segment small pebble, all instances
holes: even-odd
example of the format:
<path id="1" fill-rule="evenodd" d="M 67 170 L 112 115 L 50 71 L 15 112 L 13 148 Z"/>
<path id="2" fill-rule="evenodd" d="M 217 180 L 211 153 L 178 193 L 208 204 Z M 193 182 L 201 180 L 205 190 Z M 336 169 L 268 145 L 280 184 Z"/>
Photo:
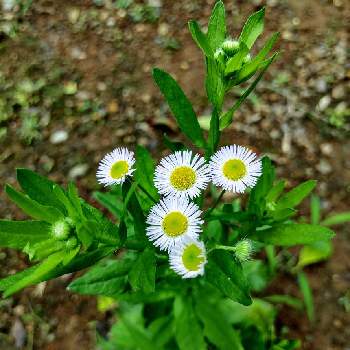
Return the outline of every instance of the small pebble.
<path id="1" fill-rule="evenodd" d="M 68 132 L 64 130 L 59 130 L 51 134 L 50 138 L 50 142 L 53 144 L 57 144 L 65 142 L 68 138 Z"/>

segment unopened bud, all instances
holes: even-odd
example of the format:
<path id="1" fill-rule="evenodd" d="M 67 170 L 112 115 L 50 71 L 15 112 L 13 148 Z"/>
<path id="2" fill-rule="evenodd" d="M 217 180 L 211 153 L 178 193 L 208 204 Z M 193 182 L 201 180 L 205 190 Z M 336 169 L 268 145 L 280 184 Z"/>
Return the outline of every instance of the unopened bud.
<path id="1" fill-rule="evenodd" d="M 243 262 L 249 260 L 250 260 L 251 255 L 253 250 L 251 241 L 247 239 L 245 239 L 240 241 L 234 246 L 235 250 L 234 248 L 236 258 L 241 262 Z"/>
<path id="2" fill-rule="evenodd" d="M 239 43 L 237 40 L 227 39 L 222 43 L 221 47 L 222 49 L 227 55 L 232 56 L 239 50 Z"/>
<path id="3" fill-rule="evenodd" d="M 72 237 L 68 239 L 66 243 L 66 248 L 69 250 L 73 249 L 78 245 L 78 241 L 76 237 Z"/>
<path id="4" fill-rule="evenodd" d="M 70 235 L 72 227 L 71 224 L 64 219 L 61 219 L 53 224 L 52 227 L 52 234 L 55 239 L 60 240 L 65 240 Z"/>
<path id="5" fill-rule="evenodd" d="M 251 61 L 251 55 L 248 53 L 243 60 L 243 64 L 245 64 Z"/>

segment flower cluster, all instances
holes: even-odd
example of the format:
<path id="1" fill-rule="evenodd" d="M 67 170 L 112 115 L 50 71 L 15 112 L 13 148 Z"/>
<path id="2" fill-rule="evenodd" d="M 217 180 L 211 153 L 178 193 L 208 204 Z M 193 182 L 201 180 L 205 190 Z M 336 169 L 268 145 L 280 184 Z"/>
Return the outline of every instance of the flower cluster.
<path id="1" fill-rule="evenodd" d="M 159 193 L 163 198 L 151 208 L 147 218 L 147 229 L 146 234 L 156 247 L 169 253 L 170 266 L 178 274 L 185 278 L 193 278 L 204 274 L 204 267 L 206 263 L 206 252 L 204 244 L 199 239 L 202 228 L 203 221 L 201 217 L 202 212 L 197 204 L 190 201 L 199 196 L 206 188 L 210 182 L 226 191 L 237 193 L 243 193 L 245 189 L 254 187 L 261 173 L 261 162 L 255 153 L 244 147 L 236 145 L 222 147 L 216 152 L 207 163 L 203 157 L 190 151 L 178 151 L 162 159 L 155 170 L 154 183 Z M 117 148 L 102 159 L 99 165 L 97 173 L 98 182 L 106 186 L 123 183 L 127 177 L 133 174 L 135 161 L 134 154 L 125 148 Z"/>

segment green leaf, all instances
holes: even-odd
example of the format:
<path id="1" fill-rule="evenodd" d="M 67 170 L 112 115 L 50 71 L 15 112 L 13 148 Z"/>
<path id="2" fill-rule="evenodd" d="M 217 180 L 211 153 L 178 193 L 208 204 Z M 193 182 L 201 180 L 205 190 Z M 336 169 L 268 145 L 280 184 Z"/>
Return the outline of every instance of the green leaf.
<path id="1" fill-rule="evenodd" d="M 36 269 L 30 274 L 26 276 L 22 279 L 16 282 L 6 289 L 3 294 L 3 297 L 6 298 L 27 286 L 40 282 L 43 277 L 57 266 L 61 262 L 64 257 L 65 251 L 60 251 L 51 255 L 42 262 L 38 264 Z"/>
<path id="2" fill-rule="evenodd" d="M 178 141 L 171 140 L 166 134 L 163 134 L 163 140 L 164 144 L 167 148 L 173 152 L 178 151 L 185 150 L 186 148 L 183 143 L 182 143 Z"/>
<path id="3" fill-rule="evenodd" d="M 331 226 L 341 224 L 348 222 L 350 222 L 350 212 L 342 212 L 344 213 L 335 214 L 326 218 L 326 219 L 321 222 L 322 225 L 327 226 Z"/>
<path id="4" fill-rule="evenodd" d="M 317 196 L 312 194 L 310 200 L 311 219 L 311 223 L 314 224 L 319 224 L 321 215 L 321 207 L 320 198 Z"/>
<path id="5" fill-rule="evenodd" d="M 199 47 L 207 57 L 213 57 L 213 51 L 211 46 L 210 45 L 206 36 L 202 31 L 199 26 L 197 22 L 192 20 L 193 21 L 189 21 L 188 25 L 193 39 Z"/>
<path id="6" fill-rule="evenodd" d="M 89 252 L 80 254 L 73 259 L 68 265 L 64 266 L 59 266 L 52 270 L 35 282 L 36 283 L 55 278 L 62 275 L 69 273 L 75 272 L 88 267 L 94 264 L 106 256 L 112 253 L 116 249 L 113 247 L 101 247 L 96 250 Z M 34 273 L 36 269 L 41 265 L 38 264 L 31 267 L 9 276 L 0 280 L 0 292 L 6 289 L 13 284 L 30 275 Z"/>
<path id="7" fill-rule="evenodd" d="M 266 205 L 266 199 L 267 195 L 272 188 L 275 177 L 275 171 L 270 159 L 266 156 L 262 158 L 262 174 L 258 180 L 256 185 L 251 191 L 249 198 L 248 206 L 249 212 L 256 214 L 261 217 L 265 211 Z"/>
<path id="8" fill-rule="evenodd" d="M 303 303 L 300 299 L 293 297 L 289 295 L 268 295 L 270 296 L 266 296 L 264 299 L 272 303 L 277 304 L 284 304 L 299 310 L 302 310 L 303 308 Z"/>
<path id="9" fill-rule="evenodd" d="M 22 249 L 28 244 L 34 244 L 42 241 L 47 239 L 51 237 L 51 226 L 45 222 L 39 221 L 20 221 L 0 220 L 0 246 L 9 248 L 18 249 Z"/>
<path id="10" fill-rule="evenodd" d="M 202 298 L 197 302 L 196 307 L 197 314 L 204 325 L 204 334 L 209 340 L 213 344 L 220 350 L 244 350 L 240 340 L 239 334 L 237 332 L 230 324 L 227 320 L 224 313 L 213 304 Z"/>
<path id="11" fill-rule="evenodd" d="M 289 208 L 293 208 L 301 203 L 311 192 L 315 187 L 317 183 L 315 180 L 309 180 L 294 188 L 286 194 L 282 195 L 276 204 L 276 210 L 286 209 Z"/>
<path id="12" fill-rule="evenodd" d="M 196 316 L 194 310 L 191 297 L 176 296 L 174 303 L 175 333 L 175 337 L 180 350 L 190 350 L 188 349 L 204 350 L 207 348 L 204 341 L 203 334 Z"/>
<path id="13" fill-rule="evenodd" d="M 220 130 L 222 130 L 229 126 L 232 122 L 234 114 L 245 100 L 246 100 L 251 93 L 256 87 L 259 82 L 260 81 L 272 62 L 276 59 L 277 55 L 275 55 L 270 59 L 269 59 L 267 63 L 262 67 L 261 71 L 257 77 L 239 98 L 236 102 L 220 119 Z M 235 85 L 231 82 L 226 88 L 226 90 L 228 90 Z"/>
<path id="14" fill-rule="evenodd" d="M 209 156 L 213 154 L 216 150 L 219 142 L 220 137 L 219 122 L 219 115 L 216 109 L 214 109 L 210 120 L 210 126 L 208 138 Z"/>
<path id="15" fill-rule="evenodd" d="M 268 193 L 266 197 L 266 202 L 271 203 L 271 202 L 275 202 L 279 197 L 283 191 L 285 186 L 285 182 L 284 180 L 280 180 L 274 185 Z"/>
<path id="16" fill-rule="evenodd" d="M 9 185 L 6 185 L 5 190 L 10 199 L 27 214 L 35 219 L 45 221 L 49 223 L 54 223 L 59 220 L 64 218 L 63 217 L 62 213 L 58 210 L 56 208 L 42 205 L 35 201 L 31 199 L 27 196 L 22 193 L 17 191 Z"/>
<path id="17" fill-rule="evenodd" d="M 83 245 L 85 249 L 88 249 L 92 243 L 94 239 L 94 232 L 97 232 L 93 229 L 99 226 L 93 221 L 91 220 L 87 221 L 84 221 L 78 224 L 76 232 L 77 232 L 77 236 L 80 241 Z"/>
<path id="18" fill-rule="evenodd" d="M 30 260 L 42 260 L 47 257 L 51 254 L 56 252 L 65 248 L 65 246 L 64 242 L 55 240 L 56 239 L 50 238 L 43 241 L 37 242 L 39 243 L 32 244 L 28 242 L 26 246 L 24 247 L 23 252 L 27 254 L 28 255 Z"/>
<path id="19" fill-rule="evenodd" d="M 300 290 L 303 296 L 304 301 L 306 308 L 307 314 L 310 321 L 310 322 L 314 322 L 315 317 L 314 306 L 312 291 L 309 285 L 309 283 L 307 277 L 304 272 L 302 272 L 302 271 L 298 273 L 298 282 Z"/>
<path id="20" fill-rule="evenodd" d="M 242 269 L 241 265 L 234 259 L 233 255 L 226 251 L 221 251 L 215 250 L 209 255 L 206 267 L 206 272 L 205 276 L 207 280 L 222 292 L 227 297 L 244 305 L 250 305 L 252 301 L 249 294 L 249 286 Z"/>
<path id="21" fill-rule="evenodd" d="M 215 5 L 212 12 L 208 25 L 208 32 L 207 34 L 208 40 L 213 50 L 215 50 L 222 44 L 225 39 L 226 35 L 225 10 L 224 5 L 222 1 L 218 1 Z"/>
<path id="22" fill-rule="evenodd" d="M 21 187 L 26 194 L 32 199 L 43 205 L 50 206 L 54 207 L 60 210 L 61 212 L 66 213 L 66 209 L 60 200 L 56 196 L 53 190 L 54 186 L 58 186 L 53 182 L 46 178 L 28 169 L 17 169 L 17 179 Z"/>
<path id="23" fill-rule="evenodd" d="M 127 279 L 126 277 L 128 272 L 132 266 L 133 262 L 132 260 L 124 258 L 120 260 L 106 260 L 93 267 L 81 277 L 73 281 L 67 288 L 69 290 L 80 294 L 89 295 L 99 295 L 110 296 L 112 297 L 122 293 L 126 285 Z"/>
<path id="24" fill-rule="evenodd" d="M 141 253 L 140 253 L 129 274 L 129 280 L 132 287 L 134 291 L 142 291 L 145 293 L 150 293 L 155 291 L 155 284 L 156 264 L 155 253 L 153 249 L 146 249 Z"/>
<path id="25" fill-rule="evenodd" d="M 242 42 L 240 44 L 239 50 L 234 56 L 230 58 L 226 64 L 225 72 L 225 76 L 233 73 L 241 68 L 244 60 L 247 55 L 249 51 L 248 47 Z"/>
<path id="26" fill-rule="evenodd" d="M 221 110 L 225 92 L 225 87 L 222 73 L 220 71 L 215 60 L 208 57 L 207 62 L 207 74 L 205 83 L 206 85 L 206 90 L 208 98 L 213 105 L 217 110 Z"/>
<path id="27" fill-rule="evenodd" d="M 240 41 L 244 42 L 249 49 L 253 46 L 256 40 L 260 35 L 263 31 L 264 27 L 265 8 L 263 8 L 251 15 L 246 22 L 244 26 L 240 35 L 239 40 Z"/>
<path id="28" fill-rule="evenodd" d="M 153 181 L 155 168 L 153 160 L 150 154 L 146 148 L 142 146 L 138 145 L 136 149 L 136 166 L 135 177 L 140 185 L 153 197 L 155 201 L 159 200 L 158 192 L 155 186 Z"/>
<path id="29" fill-rule="evenodd" d="M 316 242 L 310 245 L 307 245 L 302 248 L 299 254 L 299 260 L 296 268 L 301 268 L 305 266 L 320 262 L 329 259 L 332 254 L 333 249 L 331 241 L 319 241 L 321 242 Z"/>
<path id="30" fill-rule="evenodd" d="M 81 217 L 79 218 L 84 218 L 84 215 L 82 209 L 81 202 L 79 197 L 77 188 L 74 183 L 70 182 L 68 185 L 68 197 L 72 204 L 76 212 L 76 216 Z"/>
<path id="31" fill-rule="evenodd" d="M 122 201 L 121 201 L 117 198 L 116 194 L 109 192 L 104 193 L 100 192 L 95 192 L 94 191 L 93 196 L 96 200 L 110 211 L 116 218 L 120 218 L 123 214 L 123 209 L 124 207 Z"/>
<path id="32" fill-rule="evenodd" d="M 184 133 L 197 147 L 205 147 L 205 141 L 197 119 L 196 115 L 190 102 L 175 80 L 167 73 L 157 68 L 153 69 L 153 78 L 167 101 L 169 106 L 177 121 L 180 128 Z"/>
<path id="33" fill-rule="evenodd" d="M 290 246 L 304 244 L 308 244 L 313 243 L 319 241 L 325 241 L 331 239 L 334 235 L 333 231 L 327 228 L 318 225 L 302 224 L 282 224 L 265 230 L 257 231 L 251 238 L 256 240 L 267 244 L 271 244 L 281 246 Z"/>
<path id="34" fill-rule="evenodd" d="M 264 61 L 266 57 L 274 45 L 277 40 L 279 36 L 279 32 L 273 34 L 265 44 L 264 46 L 259 52 L 251 61 L 244 65 L 243 66 L 236 74 L 233 79 L 232 84 L 236 85 L 241 83 L 247 80 L 260 68 Z"/>

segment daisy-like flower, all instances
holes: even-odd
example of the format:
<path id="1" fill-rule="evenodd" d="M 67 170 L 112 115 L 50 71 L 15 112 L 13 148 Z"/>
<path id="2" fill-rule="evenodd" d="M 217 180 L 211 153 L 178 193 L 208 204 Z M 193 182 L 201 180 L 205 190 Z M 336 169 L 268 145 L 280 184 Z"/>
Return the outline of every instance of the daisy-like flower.
<path id="1" fill-rule="evenodd" d="M 200 275 L 204 275 L 204 267 L 207 261 L 206 256 L 206 251 L 203 242 L 187 238 L 182 245 L 176 247 L 170 252 L 169 257 L 170 266 L 176 273 L 180 275 L 184 278 L 194 278 Z"/>
<path id="2" fill-rule="evenodd" d="M 168 250 L 169 252 L 175 247 L 182 244 L 186 238 L 197 239 L 199 234 L 201 231 L 201 225 L 204 221 L 200 219 L 201 212 L 196 204 L 189 202 L 186 198 L 166 197 L 157 204 L 152 207 L 146 221 L 149 226 L 147 228 L 146 233 L 150 241 L 162 250 Z"/>
<path id="3" fill-rule="evenodd" d="M 236 145 L 221 147 L 211 158 L 209 165 L 210 166 L 212 182 L 216 185 L 221 187 L 225 190 L 237 193 L 243 193 L 247 187 L 254 187 L 256 184 L 258 179 L 261 175 L 262 169 L 261 161 L 255 153 L 244 147 Z"/>
<path id="4" fill-rule="evenodd" d="M 134 171 L 133 166 L 135 162 L 134 153 L 125 148 L 117 148 L 109 153 L 100 161 L 97 172 L 97 179 L 99 183 L 105 186 L 109 186 L 117 184 L 122 184 L 125 180 L 127 176 L 131 176 Z"/>
<path id="5" fill-rule="evenodd" d="M 160 163 L 156 168 L 155 173 L 154 183 L 160 194 L 166 196 L 170 195 L 180 197 L 194 198 L 200 195 L 201 191 L 205 189 L 210 180 L 209 173 L 209 168 L 204 159 L 198 153 L 193 156 L 191 151 L 178 151 L 162 159 Z"/>

